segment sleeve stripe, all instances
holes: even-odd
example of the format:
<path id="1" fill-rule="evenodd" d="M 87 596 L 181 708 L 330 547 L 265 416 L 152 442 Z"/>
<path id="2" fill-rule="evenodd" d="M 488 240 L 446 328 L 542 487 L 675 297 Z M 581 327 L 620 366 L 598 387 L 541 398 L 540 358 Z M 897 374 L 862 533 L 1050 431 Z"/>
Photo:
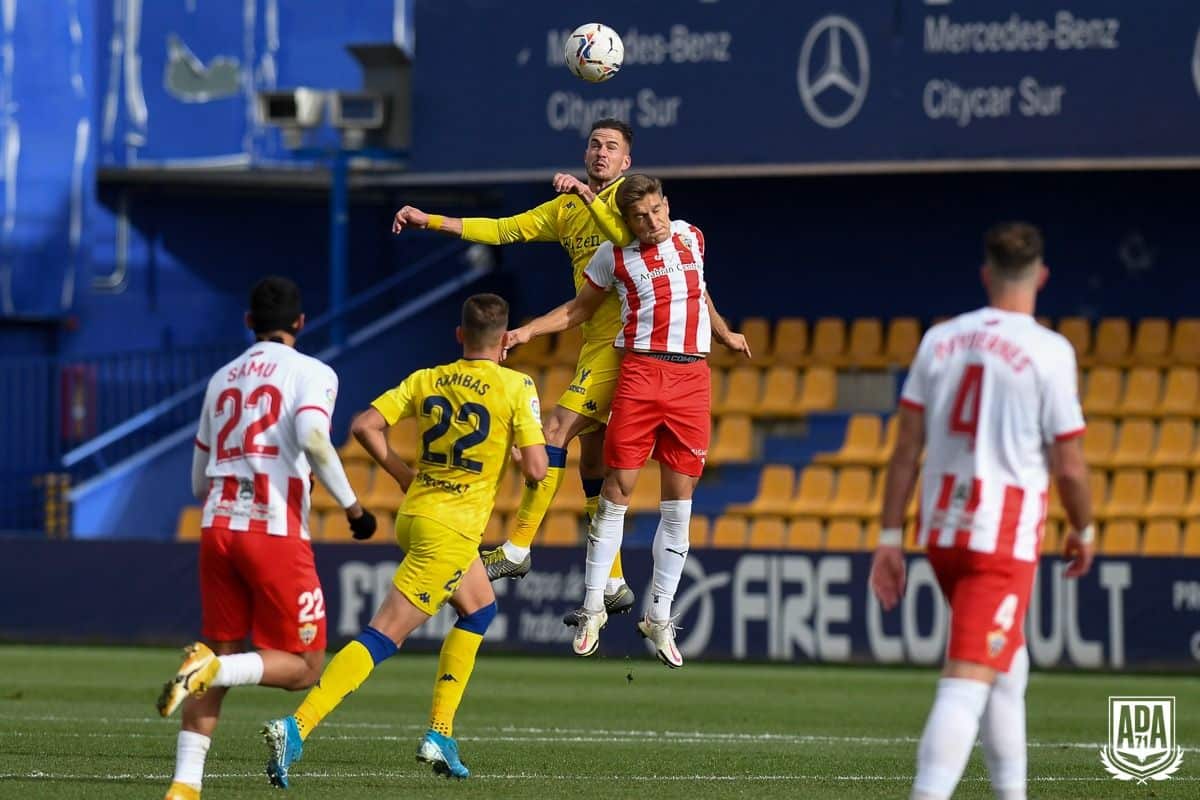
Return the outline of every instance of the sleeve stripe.
<path id="1" fill-rule="evenodd" d="M 583 274 L 587 282 L 592 286 L 599 291 L 606 291 L 606 288 L 596 283 L 589 274 L 585 271 Z"/>
<path id="2" fill-rule="evenodd" d="M 899 405 L 914 411 L 923 412 L 925 407 L 923 404 L 914 401 L 907 398 L 900 398 Z"/>
<path id="3" fill-rule="evenodd" d="M 305 405 L 297 409 L 296 413 L 297 415 L 304 411 L 309 410 L 317 411 L 323 414 L 328 418 L 330 415 L 326 409 L 320 406 L 314 405 Z"/>
<path id="4" fill-rule="evenodd" d="M 201 442 L 198 437 L 194 439 L 194 446 L 204 452 L 210 452 L 210 447 Z"/>
<path id="5" fill-rule="evenodd" d="M 1077 429 L 1061 433 L 1055 436 L 1055 442 L 1061 442 L 1065 441 L 1085 435 L 1086 430 L 1086 426 Z"/>

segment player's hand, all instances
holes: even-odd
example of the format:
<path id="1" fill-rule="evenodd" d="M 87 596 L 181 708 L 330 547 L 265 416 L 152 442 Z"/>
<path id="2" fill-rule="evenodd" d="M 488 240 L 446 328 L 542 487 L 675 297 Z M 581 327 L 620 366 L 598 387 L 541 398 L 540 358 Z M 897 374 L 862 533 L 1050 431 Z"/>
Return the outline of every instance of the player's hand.
<path id="1" fill-rule="evenodd" d="M 898 604 L 904 593 L 906 574 L 906 569 L 901 547 L 880 546 L 874 552 L 869 580 L 869 584 L 884 610 L 889 611 Z"/>
<path id="2" fill-rule="evenodd" d="M 559 172 L 555 174 L 552 180 L 552 184 L 555 191 L 561 194 L 566 193 L 582 194 L 589 191 L 588 186 L 574 176 L 568 173 Z"/>
<path id="3" fill-rule="evenodd" d="M 509 351 L 513 348 L 529 342 L 532 337 L 529 331 L 526 327 L 521 327 L 509 331 L 505 334 L 501 359 L 502 361 L 507 359 Z"/>
<path id="4" fill-rule="evenodd" d="M 403 206 L 396 214 L 393 221 L 392 231 L 395 235 L 401 233 L 405 227 L 413 227 L 421 229 L 425 229 L 428 225 L 429 217 L 426 213 L 412 206 Z"/>
<path id="5" fill-rule="evenodd" d="M 355 505 L 345 510 L 353 538 L 357 540 L 367 540 L 373 536 L 377 528 L 377 522 L 374 515 L 356 502 Z"/>
<path id="6" fill-rule="evenodd" d="M 752 354 L 748 343 L 744 335 L 734 332 L 730 332 L 727 337 L 724 345 L 735 352 L 742 353 L 748 358 L 752 358 Z"/>
<path id="7" fill-rule="evenodd" d="M 1067 534 L 1064 546 L 1064 556 L 1068 563 L 1064 575 L 1069 578 L 1081 577 L 1089 572 L 1095 555 L 1095 541 L 1085 541 L 1080 532 L 1072 531 Z"/>

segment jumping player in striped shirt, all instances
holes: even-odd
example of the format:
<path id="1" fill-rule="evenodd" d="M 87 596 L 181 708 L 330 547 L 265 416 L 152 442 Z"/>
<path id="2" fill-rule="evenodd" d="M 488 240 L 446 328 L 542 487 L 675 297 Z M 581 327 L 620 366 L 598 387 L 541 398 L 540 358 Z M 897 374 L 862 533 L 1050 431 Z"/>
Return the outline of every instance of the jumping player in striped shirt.
<path id="1" fill-rule="evenodd" d="M 299 287 L 287 278 L 267 277 L 254 286 L 245 323 L 255 332 L 256 342 L 217 372 L 208 383 L 195 442 L 192 475 L 193 494 L 204 502 L 199 560 L 203 636 L 212 646 L 197 642 L 188 647 L 176 675 L 166 683 L 156 706 L 164 718 L 183 704 L 174 778 L 165 800 L 199 800 L 206 756 L 227 687 L 254 684 L 297 690 L 311 688 L 322 672 L 326 642 L 326 610 L 308 533 L 311 474 L 315 473 L 344 509 L 354 538 L 367 539 L 375 532 L 375 518 L 358 503 L 328 433 L 338 388 L 337 374 L 324 363 L 296 351 L 293 345 L 304 323 Z M 248 637 L 256 650 L 242 653 Z"/>
<path id="2" fill-rule="evenodd" d="M 942 800 L 952 795 L 979 734 L 997 800 L 1024 800 L 1026 793 L 1025 691 L 1029 670 L 1023 627 L 1044 531 L 1049 476 L 1053 474 L 1072 529 L 1066 540 L 1067 578 L 1087 573 L 1095 551 L 1087 472 L 1080 439 L 1085 428 L 1077 392 L 1075 351 L 1064 337 L 1039 325 L 1033 317 L 1036 295 L 1048 277 L 1040 232 L 1028 223 L 1007 223 L 987 233 L 982 276 L 990 305 L 931 327 L 922 340 L 902 392 L 897 443 L 887 474 L 880 541 L 872 564 L 871 586 L 885 609 L 895 608 L 904 591 L 905 567 L 901 546 L 904 511 L 917 479 L 921 450 L 925 450 L 918 543 L 928 549 L 928 558 L 952 611 L 946 660 L 918 751 L 918 768 L 911 797 L 915 800 Z"/>
<path id="3" fill-rule="evenodd" d="M 597 649 L 599 632 L 608 621 L 603 599 L 606 580 L 621 543 L 626 512 L 639 472 L 649 457 L 661 465 L 661 518 L 653 543 L 654 567 L 651 605 L 638 627 L 642 635 L 652 640 L 661 661 L 671 668 L 682 666 L 670 609 L 688 552 L 691 499 L 707 455 L 711 425 L 710 378 L 706 359 L 712 337 L 731 349 L 751 355 L 744 336 L 731 331 L 712 305 L 704 280 L 705 239 L 699 229 L 681 220 L 672 221 L 660 180 L 644 175 L 629 175 L 617 190 L 616 204 L 637 241 L 625 247 L 602 243 L 583 273 L 586 280 L 573 300 L 509 333 L 505 344 L 511 348 L 544 334 L 565 330 L 589 320 L 614 286 L 620 301 L 622 323 L 613 345 L 624 352 L 604 446 L 606 473 L 599 506 L 589 531 L 583 607 L 573 616 L 578 623 L 572 646 L 576 655 L 591 656 Z"/>

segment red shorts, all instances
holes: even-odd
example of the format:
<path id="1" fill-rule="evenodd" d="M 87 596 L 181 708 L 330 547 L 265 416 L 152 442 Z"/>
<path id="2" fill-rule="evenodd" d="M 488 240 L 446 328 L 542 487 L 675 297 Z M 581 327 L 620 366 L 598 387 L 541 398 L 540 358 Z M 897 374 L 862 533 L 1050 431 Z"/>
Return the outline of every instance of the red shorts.
<path id="1" fill-rule="evenodd" d="M 327 637 L 324 599 L 309 541 L 295 537 L 285 537 L 216 528 L 205 528 L 202 532 L 199 562 L 202 616 L 202 636 L 211 641 L 243 641 L 249 636 L 254 647 L 295 653 L 325 650 Z"/>
<path id="2" fill-rule="evenodd" d="M 1008 672 L 1015 654 L 1025 643 L 1023 627 L 1037 564 L 958 548 L 929 547 L 928 559 L 951 610 L 950 630 L 947 657 L 991 667 L 999 672 Z"/>
<path id="3" fill-rule="evenodd" d="M 688 476 L 699 477 L 703 470 L 711 435 L 710 373 L 707 361 L 702 359 L 688 364 L 671 363 L 633 352 L 626 354 L 622 363 L 612 403 L 612 409 L 605 437 L 605 459 L 608 467 L 614 469 L 641 469 L 650 456 L 672 470 Z"/>

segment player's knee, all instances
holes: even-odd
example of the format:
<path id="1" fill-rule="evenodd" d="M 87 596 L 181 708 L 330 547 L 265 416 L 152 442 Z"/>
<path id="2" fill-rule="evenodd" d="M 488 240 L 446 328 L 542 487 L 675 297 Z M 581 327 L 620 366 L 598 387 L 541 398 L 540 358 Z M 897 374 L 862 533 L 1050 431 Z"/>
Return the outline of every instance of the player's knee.
<path id="1" fill-rule="evenodd" d="M 497 602 L 493 601 L 487 605 L 467 615 L 460 615 L 455 627 L 483 636 L 497 614 L 498 610 Z"/>

